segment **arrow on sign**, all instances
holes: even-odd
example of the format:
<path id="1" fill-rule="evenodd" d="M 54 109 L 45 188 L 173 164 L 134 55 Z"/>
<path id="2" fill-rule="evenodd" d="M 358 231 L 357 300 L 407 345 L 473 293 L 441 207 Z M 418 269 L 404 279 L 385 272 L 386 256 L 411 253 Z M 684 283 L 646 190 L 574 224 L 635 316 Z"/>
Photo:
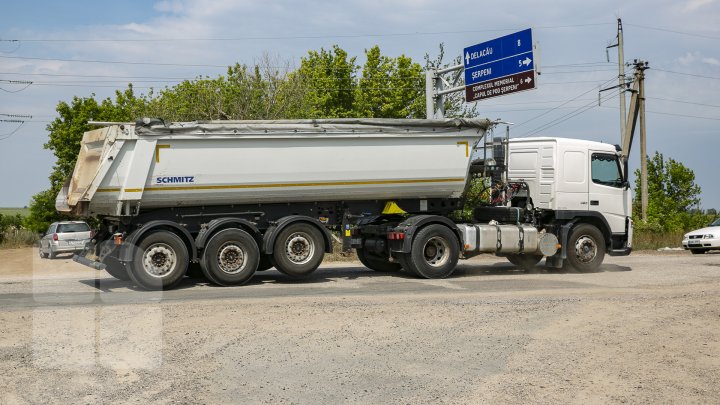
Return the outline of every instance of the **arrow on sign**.
<path id="1" fill-rule="evenodd" d="M 525 83 L 529 83 L 532 82 L 532 78 L 528 77 L 524 80 Z"/>
<path id="2" fill-rule="evenodd" d="M 465 58 L 466 60 L 466 64 L 469 64 L 470 57 L 469 52 L 466 52 Z"/>
<path id="3" fill-rule="evenodd" d="M 527 66 L 533 61 L 528 57 L 526 57 L 522 62 L 523 65 Z"/>

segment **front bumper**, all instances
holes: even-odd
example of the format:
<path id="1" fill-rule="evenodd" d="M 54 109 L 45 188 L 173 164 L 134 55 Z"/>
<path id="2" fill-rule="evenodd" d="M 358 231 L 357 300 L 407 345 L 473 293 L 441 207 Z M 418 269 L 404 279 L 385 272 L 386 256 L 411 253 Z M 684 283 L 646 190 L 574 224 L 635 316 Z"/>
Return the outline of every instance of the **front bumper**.
<path id="1" fill-rule="evenodd" d="M 682 243 L 683 248 L 687 250 L 692 249 L 720 249 L 720 238 L 700 239 L 691 239 L 685 238 Z"/>

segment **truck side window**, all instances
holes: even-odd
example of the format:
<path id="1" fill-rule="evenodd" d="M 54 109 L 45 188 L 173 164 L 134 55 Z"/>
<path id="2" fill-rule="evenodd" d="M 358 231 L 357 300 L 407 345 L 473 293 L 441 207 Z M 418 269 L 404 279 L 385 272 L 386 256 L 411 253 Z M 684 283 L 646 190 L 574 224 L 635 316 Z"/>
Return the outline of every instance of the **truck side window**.
<path id="1" fill-rule="evenodd" d="M 622 187 L 623 182 L 618 157 L 612 154 L 593 153 L 591 159 L 591 172 L 593 183 L 615 187 Z"/>

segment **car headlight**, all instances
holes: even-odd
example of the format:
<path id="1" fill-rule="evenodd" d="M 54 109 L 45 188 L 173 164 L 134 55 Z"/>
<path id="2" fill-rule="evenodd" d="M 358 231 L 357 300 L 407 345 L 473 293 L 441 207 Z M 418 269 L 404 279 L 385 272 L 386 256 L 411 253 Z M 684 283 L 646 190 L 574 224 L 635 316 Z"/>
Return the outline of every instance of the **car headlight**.
<path id="1" fill-rule="evenodd" d="M 712 234 L 706 234 L 702 237 L 705 239 L 712 239 L 716 237 Z"/>

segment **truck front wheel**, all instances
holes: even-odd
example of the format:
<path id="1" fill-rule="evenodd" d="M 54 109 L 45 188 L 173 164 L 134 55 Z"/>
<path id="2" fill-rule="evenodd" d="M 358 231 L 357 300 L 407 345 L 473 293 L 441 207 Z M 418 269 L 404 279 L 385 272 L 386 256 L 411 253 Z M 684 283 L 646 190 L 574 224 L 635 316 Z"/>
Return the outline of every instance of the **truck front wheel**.
<path id="1" fill-rule="evenodd" d="M 239 229 L 225 229 L 214 235 L 208 243 L 203 253 L 202 268 L 207 278 L 216 284 L 228 286 L 245 284 L 253 276 L 258 267 L 260 259 L 260 253 L 256 242 L 249 233 Z"/>
<path id="2" fill-rule="evenodd" d="M 459 259 L 459 245 L 457 237 L 454 232 L 444 225 L 436 224 L 431 224 L 421 229 L 414 238 L 411 248 L 411 252 L 400 257 L 404 269 L 423 278 L 434 279 L 445 278 L 452 274 L 456 266 Z"/>
<path id="3" fill-rule="evenodd" d="M 142 239 L 135 250 L 135 256 L 133 262 L 128 268 L 128 274 L 133 282 L 146 289 L 150 290 L 171 289 L 181 281 L 186 272 L 189 262 L 189 256 L 187 248 L 183 240 L 177 235 L 171 232 L 163 230 L 159 230 L 151 233 Z"/>
<path id="4" fill-rule="evenodd" d="M 299 222 L 287 226 L 278 235 L 273 248 L 273 263 L 278 270 L 283 273 L 295 277 L 299 277 L 308 275 L 317 269 L 322 261 L 324 256 L 325 246 L 323 237 L 320 230 L 316 227 L 308 223 Z"/>
<path id="5" fill-rule="evenodd" d="M 589 224 L 581 224 L 573 228 L 567 243 L 567 261 L 570 266 L 579 271 L 584 272 L 588 272 L 595 271 L 602 263 L 604 259 L 606 247 L 605 241 L 602 232 L 594 226 Z"/>

